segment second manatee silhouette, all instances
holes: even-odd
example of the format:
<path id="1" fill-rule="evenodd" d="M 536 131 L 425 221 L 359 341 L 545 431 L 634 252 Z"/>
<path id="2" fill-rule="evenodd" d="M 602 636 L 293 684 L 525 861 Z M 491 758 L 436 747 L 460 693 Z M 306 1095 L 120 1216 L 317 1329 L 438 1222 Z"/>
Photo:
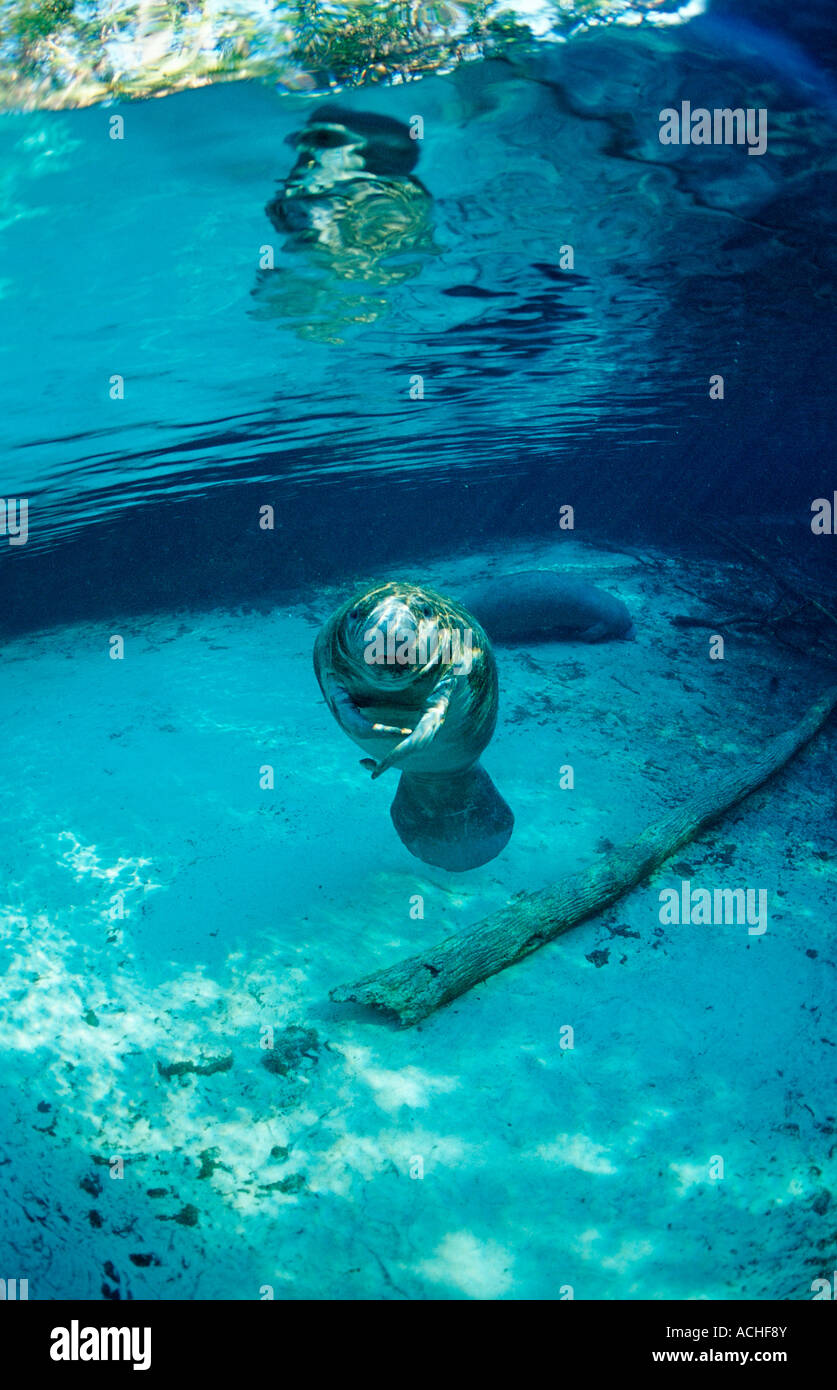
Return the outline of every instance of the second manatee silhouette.
<path id="1" fill-rule="evenodd" d="M 575 639 L 590 642 L 632 637 L 634 632 L 631 614 L 622 601 L 585 580 L 547 570 L 517 572 L 475 583 L 457 592 L 457 596 L 482 626 L 491 640 L 502 643 Z"/>

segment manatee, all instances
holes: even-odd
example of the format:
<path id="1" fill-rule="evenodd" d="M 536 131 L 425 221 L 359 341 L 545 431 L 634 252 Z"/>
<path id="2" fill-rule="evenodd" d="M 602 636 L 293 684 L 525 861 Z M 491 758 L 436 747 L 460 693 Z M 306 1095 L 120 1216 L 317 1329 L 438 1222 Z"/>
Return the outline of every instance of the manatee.
<path id="1" fill-rule="evenodd" d="M 330 104 L 318 107 L 302 130 L 289 138 L 299 151 L 293 168 L 265 209 L 276 230 L 289 235 L 288 249 L 305 250 L 343 280 L 374 279 L 380 284 L 399 283 L 420 268 L 403 253 L 431 250 L 430 193 L 412 172 L 418 160 L 419 146 L 406 125 L 393 118 Z"/>
<path id="2" fill-rule="evenodd" d="M 495 659 L 485 632 L 463 606 L 425 587 L 407 582 L 385 582 L 349 598 L 323 625 L 314 644 L 314 670 L 325 700 L 341 728 L 368 756 L 360 762 L 376 778 L 392 767 L 402 770 L 390 817 L 406 849 L 422 861 L 450 870 L 462 871 L 483 865 L 500 853 L 510 838 L 515 817 L 478 760 L 494 733 L 498 710 L 498 683 Z"/>
<path id="3" fill-rule="evenodd" d="M 535 570 L 514 573 L 467 586 L 461 593 L 461 599 L 466 608 L 473 613 L 491 640 L 500 643 L 561 640 L 571 638 L 589 642 L 633 636 L 633 625 L 629 611 L 622 601 L 582 579 L 568 576 L 549 570 Z"/>

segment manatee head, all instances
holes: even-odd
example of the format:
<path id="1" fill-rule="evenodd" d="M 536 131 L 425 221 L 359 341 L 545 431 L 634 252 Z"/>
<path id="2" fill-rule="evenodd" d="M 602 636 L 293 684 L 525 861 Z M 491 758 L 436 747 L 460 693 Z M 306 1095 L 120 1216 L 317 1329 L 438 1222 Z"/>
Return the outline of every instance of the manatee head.
<path id="1" fill-rule="evenodd" d="M 349 680 L 392 694 L 406 690 L 432 673 L 437 676 L 440 647 L 452 630 L 454 615 L 444 600 L 429 590 L 407 584 L 388 583 L 371 589 L 347 602 L 335 616 L 334 645 L 336 665 Z"/>
<path id="2" fill-rule="evenodd" d="M 300 299 L 317 299 L 317 314 L 310 314 L 306 334 L 317 336 L 326 323 L 372 322 L 387 306 L 379 291 L 419 275 L 426 256 L 437 253 L 432 234 L 432 198 L 413 172 L 419 157 L 419 145 L 403 122 L 368 112 L 355 112 L 332 103 L 316 108 L 303 128 L 287 138 L 297 155 L 295 164 L 265 208 L 272 225 L 287 238 L 282 250 L 300 253 L 328 277 L 322 283 L 316 278 L 300 282 Z M 374 293 L 342 299 L 334 296 L 333 278 L 342 281 L 374 281 Z M 293 303 L 293 285 L 282 272 L 281 287 L 273 286 L 280 304 L 287 293 Z"/>
<path id="3" fill-rule="evenodd" d="M 346 170 L 363 169 L 372 174 L 391 177 L 410 174 L 417 163 L 419 151 L 417 141 L 411 138 L 409 128 L 399 120 L 369 112 L 355 112 L 338 105 L 328 104 L 317 108 L 301 131 L 288 138 L 300 151 L 299 163 L 329 165 Z"/>

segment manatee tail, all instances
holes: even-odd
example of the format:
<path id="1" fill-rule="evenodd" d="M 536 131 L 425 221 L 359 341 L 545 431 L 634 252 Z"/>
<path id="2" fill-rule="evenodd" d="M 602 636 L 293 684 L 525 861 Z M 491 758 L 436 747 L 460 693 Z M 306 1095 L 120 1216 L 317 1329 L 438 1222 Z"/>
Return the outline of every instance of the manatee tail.
<path id="1" fill-rule="evenodd" d="M 510 838 L 514 822 L 513 813 L 482 766 L 478 763 L 465 771 L 435 775 L 402 772 L 391 810 L 391 817 L 398 835 L 410 853 L 425 862 L 455 872 L 464 871 L 487 863 L 501 852 Z"/>

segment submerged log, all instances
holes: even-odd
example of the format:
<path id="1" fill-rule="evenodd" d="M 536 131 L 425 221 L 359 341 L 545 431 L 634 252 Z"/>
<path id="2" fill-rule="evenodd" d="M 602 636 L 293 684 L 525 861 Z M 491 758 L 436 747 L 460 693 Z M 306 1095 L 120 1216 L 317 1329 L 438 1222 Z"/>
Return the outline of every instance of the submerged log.
<path id="1" fill-rule="evenodd" d="M 809 709 L 799 724 L 763 744 L 744 765 L 716 779 L 708 776 L 692 798 L 649 827 L 633 842 L 609 851 L 605 860 L 571 874 L 544 889 L 515 899 L 514 903 L 421 953 L 351 984 L 335 987 L 329 995 L 336 1002 L 353 1002 L 395 1013 L 405 1025 L 415 1024 L 492 975 L 518 961 L 578 923 L 603 910 L 646 877 L 707 825 L 712 823 L 778 771 L 819 730 L 837 704 L 837 688 L 832 688 Z"/>

